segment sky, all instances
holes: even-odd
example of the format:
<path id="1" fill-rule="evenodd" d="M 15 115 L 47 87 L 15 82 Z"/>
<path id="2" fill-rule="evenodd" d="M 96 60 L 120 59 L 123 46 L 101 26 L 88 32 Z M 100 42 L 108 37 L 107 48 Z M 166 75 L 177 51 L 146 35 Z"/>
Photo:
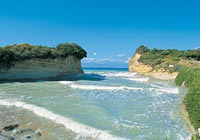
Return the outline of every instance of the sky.
<path id="1" fill-rule="evenodd" d="M 128 67 L 128 62 L 134 53 L 136 48 L 141 45 L 145 45 L 150 48 L 169 49 L 194 49 L 200 47 L 200 1 L 196 0 L 6 0 L 2 0 L 0 6 L 0 46 L 4 46 L 9 44 L 28 43 L 35 45 L 45 45 L 53 47 L 60 43 L 69 42 L 75 42 L 84 48 L 88 52 L 88 57 L 83 59 L 82 62 L 83 67 Z"/>

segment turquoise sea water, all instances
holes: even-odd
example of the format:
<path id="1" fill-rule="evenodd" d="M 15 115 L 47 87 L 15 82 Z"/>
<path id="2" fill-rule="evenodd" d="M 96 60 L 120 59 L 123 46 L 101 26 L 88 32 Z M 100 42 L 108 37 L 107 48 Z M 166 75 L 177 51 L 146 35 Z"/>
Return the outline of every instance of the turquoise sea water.
<path id="1" fill-rule="evenodd" d="M 186 91 L 175 86 L 172 81 L 161 81 L 146 77 L 142 77 L 134 73 L 127 72 L 127 69 L 103 69 L 87 68 L 84 75 L 80 75 L 73 77 L 66 77 L 66 81 L 42 81 L 21 83 L 17 82 L 11 83 L 0 83 L 0 107 L 5 106 L 11 106 L 15 105 L 16 107 L 31 111 L 42 118 L 51 120 L 57 124 L 62 124 L 68 130 L 76 134 L 76 139 L 100 139 L 109 140 L 116 139 L 145 140 L 185 140 L 189 134 L 188 130 L 184 121 L 180 114 L 180 105 L 183 99 L 185 92 Z"/>

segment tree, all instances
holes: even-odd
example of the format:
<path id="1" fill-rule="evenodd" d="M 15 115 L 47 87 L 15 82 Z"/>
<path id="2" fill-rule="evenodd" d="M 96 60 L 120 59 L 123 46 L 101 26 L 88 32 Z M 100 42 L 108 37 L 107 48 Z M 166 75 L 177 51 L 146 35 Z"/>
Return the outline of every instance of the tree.
<path id="1" fill-rule="evenodd" d="M 136 49 L 136 51 L 137 53 L 142 54 L 150 51 L 146 46 L 142 45 L 140 46 Z"/>

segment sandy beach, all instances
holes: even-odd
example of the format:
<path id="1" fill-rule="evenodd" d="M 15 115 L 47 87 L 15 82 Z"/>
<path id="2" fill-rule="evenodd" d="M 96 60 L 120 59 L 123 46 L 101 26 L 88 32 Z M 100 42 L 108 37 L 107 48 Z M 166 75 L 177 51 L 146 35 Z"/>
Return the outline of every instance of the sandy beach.
<path id="1" fill-rule="evenodd" d="M 156 79 L 163 80 L 173 80 L 177 77 L 178 73 L 177 72 L 173 73 L 163 72 L 149 72 L 151 73 L 147 73 L 143 75 L 150 76 L 151 76 Z"/>

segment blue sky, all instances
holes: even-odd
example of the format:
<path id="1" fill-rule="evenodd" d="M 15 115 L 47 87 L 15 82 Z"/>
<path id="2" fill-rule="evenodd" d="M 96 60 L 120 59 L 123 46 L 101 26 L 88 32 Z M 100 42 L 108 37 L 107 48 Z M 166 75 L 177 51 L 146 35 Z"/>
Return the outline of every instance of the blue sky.
<path id="1" fill-rule="evenodd" d="M 190 0 L 108 0 L 33 0 L 7 0 L 5 1 L 1 1 L 0 8 L 0 47 L 9 44 L 28 42 L 32 44 L 54 46 L 59 43 L 66 42 L 76 42 L 88 52 L 88 57 L 82 61 L 83 66 L 114 67 L 127 67 L 128 60 L 133 54 L 136 48 L 140 45 L 145 45 L 151 48 L 161 48 L 165 49 L 169 48 L 182 49 L 192 49 L 200 47 L 200 1 Z"/>

